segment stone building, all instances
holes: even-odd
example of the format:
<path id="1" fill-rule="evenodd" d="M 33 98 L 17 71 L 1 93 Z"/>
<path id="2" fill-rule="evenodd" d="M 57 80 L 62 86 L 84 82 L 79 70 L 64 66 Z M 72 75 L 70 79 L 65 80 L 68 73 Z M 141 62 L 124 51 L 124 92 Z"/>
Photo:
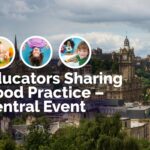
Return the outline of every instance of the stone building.
<path id="1" fill-rule="evenodd" d="M 143 139 L 150 140 L 149 129 L 150 127 L 149 122 L 143 120 L 143 121 L 133 119 L 125 118 L 121 118 L 122 125 L 122 129 L 125 130 L 128 135 L 135 138 L 139 139 Z"/>
<path id="2" fill-rule="evenodd" d="M 0 128 L 1 132 L 6 133 L 4 132 L 9 132 L 11 128 L 11 123 L 9 122 L 11 122 L 9 118 L 7 117 L 2 117 L 0 121 Z"/>
<path id="3" fill-rule="evenodd" d="M 95 48 L 97 49 L 92 49 L 92 58 L 94 58 L 102 60 L 112 60 L 112 53 L 108 53 L 102 52 L 104 51 L 100 48 Z"/>
<path id="4" fill-rule="evenodd" d="M 106 98 L 111 99 L 123 99 L 127 101 L 137 101 L 141 100 L 141 96 L 142 88 L 141 79 L 138 78 L 135 74 L 135 60 L 134 49 L 130 47 L 130 43 L 127 37 L 126 37 L 124 41 L 124 47 L 122 48 L 120 48 L 119 53 L 116 54 L 118 59 L 119 67 L 119 74 L 122 75 L 123 79 L 123 83 L 121 87 L 119 88 L 115 88 L 111 86 L 108 85 L 106 89 Z"/>
<path id="5" fill-rule="evenodd" d="M 130 43 L 127 37 L 126 37 L 124 41 L 124 47 L 122 48 L 117 52 L 113 52 L 112 55 L 112 60 L 119 63 L 119 69 L 117 75 L 122 75 L 123 81 L 122 81 L 123 83 L 121 87 L 115 87 L 112 85 L 104 84 L 106 85 L 101 84 L 93 85 L 81 85 L 80 88 L 85 89 L 83 88 L 87 88 L 91 89 L 92 93 L 92 95 L 90 99 L 122 99 L 126 101 L 127 102 L 139 101 L 141 100 L 142 88 L 142 84 L 141 79 L 137 77 L 135 73 L 135 69 L 136 65 L 135 66 L 136 60 L 134 53 L 134 49 L 130 47 Z M 110 71 L 103 71 L 103 74 L 107 75 L 111 75 L 110 74 L 113 76 L 117 74 L 112 74 L 111 69 Z M 102 92 L 105 94 L 101 95 L 95 95 L 95 92 Z M 86 71 L 88 70 L 89 71 L 90 69 L 85 68 Z M 85 72 L 85 74 L 90 74 L 89 72 L 87 73 Z M 91 73 L 92 76 L 92 71 Z M 83 74 L 84 76 L 84 73 Z"/>

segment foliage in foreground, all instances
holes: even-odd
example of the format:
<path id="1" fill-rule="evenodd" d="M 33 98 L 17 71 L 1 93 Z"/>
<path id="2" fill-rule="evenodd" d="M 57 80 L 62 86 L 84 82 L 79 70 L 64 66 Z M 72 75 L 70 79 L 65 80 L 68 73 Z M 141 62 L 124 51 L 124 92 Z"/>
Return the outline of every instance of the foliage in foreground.
<path id="1" fill-rule="evenodd" d="M 32 130 L 28 136 L 25 144 L 27 145 L 26 149 L 29 150 L 116 150 L 120 149 L 125 150 L 145 150 L 150 147 L 150 142 L 143 140 L 138 140 L 127 136 L 123 130 L 122 132 L 122 127 L 119 115 L 116 115 L 112 117 L 105 117 L 101 116 L 97 117 L 93 120 L 82 120 L 80 125 L 78 128 L 73 126 L 68 127 L 68 126 L 60 130 L 55 134 L 50 136 L 46 129 L 44 133 L 34 130 L 35 131 Z"/>
<path id="2" fill-rule="evenodd" d="M 24 145 L 20 146 L 16 146 L 12 139 L 7 137 L 7 138 L 2 137 L 0 141 L 0 150 L 120 150 L 118 149 L 125 150 L 149 150 L 150 148 L 150 142 L 145 140 L 138 140 L 127 136 L 123 130 L 122 132 L 122 128 L 120 120 L 119 115 L 116 115 L 112 117 L 105 117 L 101 116 L 97 117 L 93 120 L 82 120 L 80 125 L 78 128 L 73 126 L 68 127 L 68 126 L 60 130 L 55 134 L 53 135 L 49 134 L 48 129 L 48 125 L 47 127 L 48 121 L 44 119 L 43 118 L 40 122 L 39 120 L 33 124 L 30 128 L 30 132 L 26 138 Z M 39 124 L 43 124 L 44 128 L 44 130 L 36 127 Z"/>

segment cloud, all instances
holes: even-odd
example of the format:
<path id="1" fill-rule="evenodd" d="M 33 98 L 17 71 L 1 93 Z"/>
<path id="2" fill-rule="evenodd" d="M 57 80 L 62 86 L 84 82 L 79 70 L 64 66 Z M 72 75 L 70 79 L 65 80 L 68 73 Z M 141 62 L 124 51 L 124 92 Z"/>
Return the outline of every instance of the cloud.
<path id="1" fill-rule="evenodd" d="M 27 19 L 28 16 L 32 14 L 35 14 L 44 10 L 47 9 L 47 3 L 48 5 L 47 0 L 40 1 L 38 0 L 34 1 L 36 0 L 33 0 L 32 2 L 28 0 L 11 0 L 3 1 L 1 0 L 1 3 L 0 16 L 5 18 L 9 18 L 11 20 L 15 19 L 16 20 L 22 20 Z"/>
<path id="2" fill-rule="evenodd" d="M 114 0 L 116 1 L 108 0 L 84 0 L 80 1 L 76 0 L 41 0 L 10 0 L 4 1 L 0 0 L 1 2 L 0 16 L 1 22 L 1 35 L 12 38 L 16 33 L 18 37 L 18 41 L 22 42 L 26 37 L 34 35 L 40 35 L 48 38 L 52 44 L 56 52 L 62 40 L 67 37 L 74 34 L 82 36 L 88 40 L 93 48 L 100 47 L 106 52 L 117 50 L 123 46 L 123 42 L 125 37 L 125 32 L 127 31 L 131 42 L 131 46 L 135 47 L 135 54 L 143 56 L 149 53 L 150 46 L 149 42 L 150 40 L 150 36 L 148 31 L 150 31 L 150 1 L 146 0 L 133 0 L 135 1 L 127 0 Z"/>
<path id="3" fill-rule="evenodd" d="M 121 21 L 128 22 L 145 21 L 150 20 L 150 11 L 149 7 L 150 5 L 150 1 L 146 0 L 140 1 L 142 0 L 133 0 L 135 1 L 127 0 L 114 0 L 116 1 L 108 0 L 84 0 L 80 1 L 76 0 L 60 0 L 62 1 L 56 0 L 31 0 L 33 1 L 27 0 L 12 0 L 2 1 L 1 4 L 2 8 L 0 10 L 0 14 L 8 17 L 9 16 L 13 17 L 14 15 L 17 20 L 17 15 L 24 17 L 26 17 L 30 14 L 36 15 L 37 14 L 41 13 L 41 17 L 44 15 L 43 12 L 48 14 L 52 17 L 56 17 L 69 20 L 75 22 L 95 23 L 99 22 L 119 22 Z"/>
<path id="4" fill-rule="evenodd" d="M 116 50 L 123 46 L 123 44 L 125 37 L 112 33 L 104 32 L 92 32 L 88 33 L 74 33 L 73 35 L 79 36 L 83 37 L 84 38 L 88 41 L 92 48 L 96 48 L 98 47 L 102 48 L 105 52 L 110 52 L 114 50 Z M 68 36 L 73 36 L 71 35 L 73 34 L 57 34 L 59 35 L 55 35 L 47 37 L 52 43 L 54 45 L 55 49 L 58 49 L 60 44 L 64 39 L 70 37 Z"/>
<path id="5" fill-rule="evenodd" d="M 89 23 L 100 22 L 107 22 L 122 21 L 129 22 L 140 21 L 144 21 L 150 19 L 150 11 L 149 7 L 150 5 L 150 1 L 146 0 L 140 1 L 142 0 L 136 0 L 132 1 L 128 0 L 114 0 L 116 1 L 108 0 L 83 0 L 79 2 L 80 1 L 74 0 L 63 0 L 59 1 L 55 0 L 55 2 L 57 9 L 58 16 L 62 17 L 63 18 L 68 19 L 72 21 L 76 21 Z"/>
<path id="6" fill-rule="evenodd" d="M 56 0 L 20 0 L 14 0 L 16 1 L 10 0 L 4 1 L 0 0 L 1 1 L 0 17 L 2 16 L 5 21 L 6 18 L 12 21 L 15 20 L 26 20 L 26 22 L 30 21 L 31 20 L 41 20 L 46 21 L 47 25 L 55 20 L 59 20 L 60 24 L 68 21 L 70 22 L 86 24 L 95 24 L 93 23 L 102 24 L 106 24 L 123 23 L 128 25 L 129 26 L 134 26 L 139 28 L 145 29 L 150 31 L 150 11 L 149 7 L 150 5 L 150 1 L 146 0 L 140 1 L 142 0 L 133 0 L 135 1 L 127 0 L 114 0 L 116 1 L 108 0 L 84 0 L 80 1 L 76 0 L 60 0 L 62 1 Z M 38 23 L 42 25 L 42 21 Z"/>
<path id="7" fill-rule="evenodd" d="M 98 47 L 103 49 L 103 52 L 108 53 L 113 51 L 117 51 L 124 46 L 124 41 L 125 37 L 118 34 L 116 34 L 109 32 L 92 32 L 88 33 L 76 33 L 72 35 L 76 35 L 83 37 L 88 41 L 92 48 L 96 48 Z M 146 35 L 142 37 L 135 37 L 129 38 L 130 44 L 130 46 L 134 48 L 135 53 L 137 56 L 141 56 L 145 57 L 148 53 L 148 51 L 150 48 L 150 42 L 149 44 L 150 35 Z M 64 39 L 70 36 L 71 36 L 71 34 L 60 34 L 56 35 L 46 37 L 48 38 L 48 39 L 51 43 L 53 47 L 55 56 L 58 54 L 58 50 L 59 46 Z"/>

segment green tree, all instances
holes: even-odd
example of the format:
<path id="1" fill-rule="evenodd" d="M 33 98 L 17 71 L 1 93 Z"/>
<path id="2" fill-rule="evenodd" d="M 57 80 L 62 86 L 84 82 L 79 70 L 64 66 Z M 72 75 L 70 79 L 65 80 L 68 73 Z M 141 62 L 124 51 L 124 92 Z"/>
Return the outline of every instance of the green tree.
<path id="1" fill-rule="evenodd" d="M 122 150 L 140 150 L 140 147 L 138 143 L 138 140 L 131 138 L 129 138 L 129 137 L 125 139 L 124 142 L 124 149 Z"/>
<path id="2" fill-rule="evenodd" d="M 29 133 L 26 138 L 25 143 L 25 149 L 28 150 L 40 150 L 44 149 L 43 150 L 49 147 L 50 147 L 50 136 L 51 136 L 49 132 L 49 128 L 50 124 L 49 125 L 49 120 L 44 117 L 41 117 L 37 119 L 29 128 Z"/>
<path id="3" fill-rule="evenodd" d="M 16 150 L 16 145 L 14 140 L 12 140 L 12 139 L 8 134 L 7 136 L 6 134 L 2 136 L 0 142 L 0 150 Z"/>
<path id="4" fill-rule="evenodd" d="M 45 119 L 38 119 L 36 123 L 30 128 L 30 132 L 28 136 L 27 137 L 25 144 L 25 150 L 116 150 L 120 149 L 125 150 L 148 150 L 143 148 L 149 148 L 150 144 L 133 138 L 129 138 L 122 130 L 121 122 L 120 120 L 120 116 L 116 113 L 113 117 L 109 117 L 99 116 L 92 120 L 85 120 L 87 119 L 82 120 L 79 126 L 78 127 L 72 126 L 66 126 L 57 131 L 54 135 L 50 135 L 48 131 L 48 129 L 46 125 Z M 44 129 L 44 133 L 42 130 L 38 130 L 38 129 L 34 127 L 40 123 L 45 122 Z"/>

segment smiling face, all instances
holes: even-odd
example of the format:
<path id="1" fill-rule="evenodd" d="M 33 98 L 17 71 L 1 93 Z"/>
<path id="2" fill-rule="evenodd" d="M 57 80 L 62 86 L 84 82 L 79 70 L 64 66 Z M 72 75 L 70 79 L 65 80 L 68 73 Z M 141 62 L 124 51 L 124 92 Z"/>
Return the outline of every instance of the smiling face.
<path id="1" fill-rule="evenodd" d="M 77 54 L 79 55 L 80 59 L 82 59 L 88 57 L 89 53 L 89 49 L 86 43 L 85 42 L 81 42 L 78 47 Z"/>
<path id="2" fill-rule="evenodd" d="M 79 49 L 78 52 L 79 57 L 82 59 L 87 57 L 89 53 L 87 49 Z"/>
<path id="3" fill-rule="evenodd" d="M 31 65 L 36 66 L 40 66 L 42 64 L 43 58 L 43 54 L 41 53 L 40 48 L 35 47 L 32 51 L 29 57 Z"/>
<path id="4" fill-rule="evenodd" d="M 74 45 L 74 41 L 70 39 L 64 42 L 64 46 L 66 51 L 66 53 L 71 53 L 73 51 Z"/>
<path id="5" fill-rule="evenodd" d="M 41 53 L 39 48 L 35 47 L 32 52 L 33 57 L 39 57 Z"/>

